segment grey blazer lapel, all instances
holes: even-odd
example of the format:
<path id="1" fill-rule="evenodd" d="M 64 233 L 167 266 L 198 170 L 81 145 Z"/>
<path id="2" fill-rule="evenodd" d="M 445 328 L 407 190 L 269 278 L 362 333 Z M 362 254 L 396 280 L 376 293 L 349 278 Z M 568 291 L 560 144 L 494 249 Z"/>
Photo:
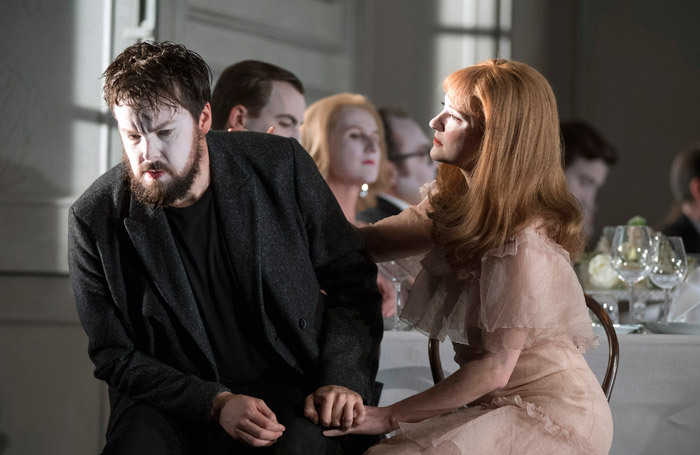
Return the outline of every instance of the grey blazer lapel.
<path id="1" fill-rule="evenodd" d="M 215 372 L 216 368 L 212 350 L 207 337 L 189 281 L 179 256 L 177 247 L 163 210 L 148 207 L 132 199 L 131 204 L 131 217 L 124 220 L 125 227 L 147 271 L 152 278 L 155 286 L 164 299 L 171 307 L 174 313 L 210 362 Z"/>

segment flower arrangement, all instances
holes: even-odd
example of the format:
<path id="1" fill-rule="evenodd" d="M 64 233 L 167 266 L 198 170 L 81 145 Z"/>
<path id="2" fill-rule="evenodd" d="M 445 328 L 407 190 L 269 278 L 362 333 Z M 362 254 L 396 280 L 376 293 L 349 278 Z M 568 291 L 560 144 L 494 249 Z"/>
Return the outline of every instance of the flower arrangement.
<path id="1" fill-rule="evenodd" d="M 615 229 L 615 226 L 606 226 L 593 251 L 589 253 L 582 255 L 575 265 L 578 277 L 584 289 L 625 289 L 626 285 L 618 276 L 611 264 L 610 250 Z M 640 216 L 634 216 L 626 224 L 632 226 L 637 225 L 642 226 L 646 225 L 646 219 Z M 650 288 L 654 287 L 648 279 L 645 279 L 646 286 Z"/>
<path id="2" fill-rule="evenodd" d="M 604 289 L 610 289 L 621 283 L 621 282 L 611 265 L 611 258 L 609 253 L 599 253 L 594 256 L 588 261 L 587 270 L 589 281 L 592 287 Z"/>

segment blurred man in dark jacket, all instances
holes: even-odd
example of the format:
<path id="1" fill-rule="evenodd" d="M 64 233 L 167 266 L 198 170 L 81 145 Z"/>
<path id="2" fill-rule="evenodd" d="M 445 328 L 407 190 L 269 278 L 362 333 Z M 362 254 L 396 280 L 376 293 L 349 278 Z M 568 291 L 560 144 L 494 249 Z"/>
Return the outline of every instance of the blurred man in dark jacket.
<path id="1" fill-rule="evenodd" d="M 672 163 L 670 175 L 671 189 L 674 198 L 679 205 L 681 213 L 673 222 L 662 229 L 663 233 L 670 236 L 681 236 L 687 253 L 700 254 L 700 142 L 696 142 L 677 154 Z"/>

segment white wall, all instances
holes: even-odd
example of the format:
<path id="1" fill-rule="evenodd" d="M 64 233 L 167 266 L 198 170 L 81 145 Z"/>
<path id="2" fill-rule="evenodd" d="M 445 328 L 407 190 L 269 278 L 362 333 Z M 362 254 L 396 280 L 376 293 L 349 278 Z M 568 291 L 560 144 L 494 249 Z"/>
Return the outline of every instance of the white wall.
<path id="1" fill-rule="evenodd" d="M 672 158 L 684 146 L 700 139 L 700 29 L 696 26 L 700 13 L 700 3 L 693 0 L 681 0 L 664 3 L 651 0 L 519 0 L 514 5 L 513 58 L 522 60 L 540 68 L 551 81 L 558 99 L 562 118 L 580 118 L 593 124 L 616 146 L 620 160 L 609 176 L 607 184 L 598 195 L 599 209 L 596 219 L 598 233 L 606 225 L 624 224 L 633 215 L 644 215 L 650 224 L 657 229 L 662 226 L 671 201 L 668 173 Z"/>
<path id="2" fill-rule="evenodd" d="M 309 103 L 324 96 L 344 91 L 354 91 L 361 76 L 360 70 L 362 63 L 357 58 L 357 39 L 364 16 L 364 3 L 354 0 L 297 0 L 293 1 L 261 0 L 241 0 L 234 2 L 222 0 L 193 0 L 188 2 L 180 1 L 162 2 L 159 14 L 158 38 L 162 40 L 170 40 L 182 43 L 202 55 L 212 69 L 215 81 L 224 68 L 235 62 L 247 59 L 255 59 L 273 63 L 295 73 L 303 82 L 307 91 L 306 96 Z"/>
<path id="3" fill-rule="evenodd" d="M 365 50 L 365 57 L 370 63 L 366 66 L 371 69 L 371 83 L 368 87 L 368 93 L 377 106 L 392 106 L 405 108 L 411 117 L 421 125 L 429 136 L 433 135 L 427 124 L 441 109 L 443 79 L 453 71 L 483 60 L 493 58 L 510 58 L 511 0 L 498 0 L 499 9 L 496 0 L 382 0 L 368 3 L 372 18 L 373 41 Z"/>
<path id="4" fill-rule="evenodd" d="M 100 174 L 98 153 L 100 116 L 99 105 L 99 88 L 102 3 L 85 1 L 75 3 L 81 7 L 67 8 L 60 2 L 41 1 L 27 2 L 5 2 L 0 13 L 0 48 L 2 91 L 0 138 L 0 252 L 0 270 L 66 272 L 66 210 L 75 196 Z M 89 36 L 97 39 L 83 39 Z"/>
<path id="5" fill-rule="evenodd" d="M 61 1 L 36 0 L 17 2 L 1 2 L 0 16 L 0 347 L 0 454 L 96 453 L 100 449 L 103 387 L 92 377 L 92 366 L 87 356 L 87 339 L 78 321 L 66 272 L 67 209 L 72 202 L 107 167 L 103 138 L 105 116 L 100 107 L 102 61 L 104 2 L 88 0 Z"/>

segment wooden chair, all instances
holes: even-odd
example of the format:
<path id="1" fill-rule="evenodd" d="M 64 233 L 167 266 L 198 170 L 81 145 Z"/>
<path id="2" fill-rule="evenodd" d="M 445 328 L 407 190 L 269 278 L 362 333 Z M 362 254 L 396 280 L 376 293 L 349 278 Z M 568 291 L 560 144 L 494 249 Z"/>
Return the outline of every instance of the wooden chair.
<path id="1" fill-rule="evenodd" d="M 434 384 L 438 383 L 444 379 L 444 373 L 442 368 L 442 364 L 440 358 L 440 340 L 433 338 L 429 338 L 428 345 L 429 361 Z"/>
<path id="2" fill-rule="evenodd" d="M 608 362 L 606 372 L 601 386 L 609 402 L 617 373 L 619 360 L 619 343 L 612 323 L 607 313 L 599 303 L 590 295 L 584 294 L 587 307 L 596 315 L 604 329 L 608 340 Z M 439 345 L 440 341 L 431 337 L 428 342 L 428 350 L 430 366 L 434 384 L 436 384 L 445 378 L 440 358 Z"/>
<path id="3" fill-rule="evenodd" d="M 602 388 L 605 393 L 607 400 L 609 401 L 617 374 L 619 359 L 619 342 L 613 324 L 604 308 L 589 294 L 584 294 L 587 307 L 595 314 L 605 331 L 608 342 L 608 362 L 605 376 L 602 382 Z"/>

